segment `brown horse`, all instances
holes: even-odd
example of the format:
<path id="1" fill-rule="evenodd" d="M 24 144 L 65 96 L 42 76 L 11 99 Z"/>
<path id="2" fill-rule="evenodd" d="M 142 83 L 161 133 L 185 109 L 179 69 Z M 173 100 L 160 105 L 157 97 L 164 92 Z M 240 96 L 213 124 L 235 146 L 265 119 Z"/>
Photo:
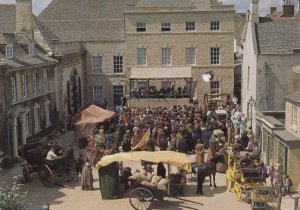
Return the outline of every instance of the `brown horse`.
<path id="1" fill-rule="evenodd" d="M 209 176 L 210 180 L 210 187 L 212 187 L 211 178 L 212 175 L 213 177 L 214 187 L 217 187 L 215 183 L 216 165 L 219 162 L 226 164 L 226 163 L 225 159 L 223 155 L 219 155 L 206 162 L 202 165 L 198 167 L 197 174 L 197 190 L 196 194 L 203 194 L 203 193 L 202 189 L 205 178 L 205 177 Z M 195 168 L 194 171 L 195 173 Z"/>

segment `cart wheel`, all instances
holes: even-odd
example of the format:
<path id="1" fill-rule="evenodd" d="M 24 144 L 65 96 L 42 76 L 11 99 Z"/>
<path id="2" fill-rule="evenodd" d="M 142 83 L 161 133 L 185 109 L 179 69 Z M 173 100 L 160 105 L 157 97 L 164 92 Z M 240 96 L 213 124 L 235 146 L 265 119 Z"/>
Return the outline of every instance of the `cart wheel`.
<path id="1" fill-rule="evenodd" d="M 139 187 L 131 191 L 129 196 L 129 200 L 132 207 L 137 210 L 148 210 L 151 202 L 154 200 L 154 196 L 153 195 L 148 189 Z"/>
<path id="2" fill-rule="evenodd" d="M 226 186 L 228 191 L 231 191 L 232 187 L 232 180 L 227 178 L 226 179 Z"/>
<path id="3" fill-rule="evenodd" d="M 44 164 L 40 166 L 39 169 L 38 173 L 40 177 L 42 183 L 47 187 L 51 187 L 54 183 L 54 179 L 52 171 L 47 165 Z"/>
<path id="4" fill-rule="evenodd" d="M 76 167 L 74 163 L 71 163 L 69 167 L 67 167 L 69 168 L 65 170 L 67 171 L 63 173 L 62 176 L 63 176 L 65 181 L 69 182 L 74 180 L 76 173 Z"/>
<path id="5" fill-rule="evenodd" d="M 29 182 L 30 180 L 30 175 L 29 170 L 27 166 L 24 166 L 23 169 L 23 176 L 25 180 L 25 182 Z"/>
<path id="6" fill-rule="evenodd" d="M 240 201 L 241 197 L 242 191 L 241 187 L 239 183 L 235 183 L 234 186 L 234 192 L 237 200 Z"/>

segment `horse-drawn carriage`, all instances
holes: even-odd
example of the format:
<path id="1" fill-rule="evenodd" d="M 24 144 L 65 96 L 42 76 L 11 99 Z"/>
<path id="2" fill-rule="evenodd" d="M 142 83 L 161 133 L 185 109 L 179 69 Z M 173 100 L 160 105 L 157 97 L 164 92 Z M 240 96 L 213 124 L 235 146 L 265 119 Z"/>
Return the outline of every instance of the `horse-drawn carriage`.
<path id="1" fill-rule="evenodd" d="M 148 152 L 142 151 L 135 151 L 137 152 L 119 153 L 105 156 L 100 160 L 96 166 L 98 168 L 105 167 L 115 162 L 133 161 L 137 161 L 137 160 L 150 162 L 154 164 L 157 163 L 163 163 L 168 164 L 168 173 L 169 177 L 163 181 L 167 181 L 165 187 L 159 187 L 160 183 L 157 183 L 156 186 L 151 185 L 153 180 L 155 176 L 153 173 L 152 181 L 147 184 L 146 185 L 146 181 L 142 181 L 144 176 L 146 180 L 147 176 L 145 175 L 134 175 L 129 178 L 131 184 L 130 185 L 129 201 L 132 207 L 137 210 L 144 209 L 149 209 L 151 204 L 155 199 L 163 202 L 165 196 L 175 198 L 184 201 L 193 203 L 202 204 L 192 201 L 187 200 L 176 196 L 181 194 L 185 183 L 174 183 L 171 176 L 176 174 L 170 174 L 170 165 L 174 166 L 183 171 L 176 175 L 184 176 L 184 172 L 191 172 L 191 165 L 186 154 L 180 153 L 179 152 L 165 151 Z M 142 179 L 140 181 L 133 176 L 135 176 Z M 181 205 L 177 206 L 186 207 Z M 176 191 L 180 190 L 181 192 Z M 100 185 L 102 184 L 100 181 Z"/>
<path id="2" fill-rule="evenodd" d="M 75 178 L 76 172 L 75 158 L 73 149 L 69 147 L 62 148 L 61 154 L 58 159 L 54 160 L 47 160 L 46 156 L 50 148 L 46 145 L 38 141 L 35 141 L 21 146 L 19 148 L 21 155 L 27 162 L 21 166 L 23 166 L 23 175 L 26 182 L 30 181 L 30 175 L 34 173 L 38 173 L 39 177 L 40 177 L 41 181 L 45 186 L 50 187 L 54 184 L 54 176 L 59 176 L 63 177 L 65 181 L 71 181 Z"/>
<path id="3" fill-rule="evenodd" d="M 230 152 L 228 154 L 228 168 L 226 172 L 226 182 L 227 190 L 233 191 L 237 200 L 241 201 L 243 200 L 251 204 L 252 209 L 258 209 L 258 208 L 262 209 L 266 208 L 266 204 L 268 200 L 268 190 L 266 189 L 265 178 L 262 170 L 259 164 L 254 162 L 251 158 L 242 155 L 238 155 Z"/>

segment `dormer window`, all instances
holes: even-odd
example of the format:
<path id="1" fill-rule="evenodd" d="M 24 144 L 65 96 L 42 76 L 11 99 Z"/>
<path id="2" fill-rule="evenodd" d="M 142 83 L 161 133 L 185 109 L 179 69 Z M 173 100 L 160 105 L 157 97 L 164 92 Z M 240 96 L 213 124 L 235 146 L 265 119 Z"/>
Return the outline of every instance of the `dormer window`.
<path id="1" fill-rule="evenodd" d="M 35 44 L 33 43 L 31 44 L 29 44 L 28 47 L 29 54 L 30 56 L 34 56 L 35 54 Z"/>
<path id="2" fill-rule="evenodd" d="M 13 44 L 7 44 L 6 49 L 6 58 L 13 58 Z"/>

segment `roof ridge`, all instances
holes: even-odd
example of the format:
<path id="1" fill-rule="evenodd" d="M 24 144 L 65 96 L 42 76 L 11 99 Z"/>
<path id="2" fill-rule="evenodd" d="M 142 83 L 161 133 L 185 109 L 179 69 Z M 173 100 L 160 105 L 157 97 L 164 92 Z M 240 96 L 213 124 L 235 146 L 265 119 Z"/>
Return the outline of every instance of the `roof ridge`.
<path id="1" fill-rule="evenodd" d="M 114 19 L 80 19 L 72 20 L 68 19 L 60 20 L 49 20 L 41 19 L 41 22 L 78 22 L 93 21 L 119 21 L 124 19 L 122 18 L 116 18 Z"/>

